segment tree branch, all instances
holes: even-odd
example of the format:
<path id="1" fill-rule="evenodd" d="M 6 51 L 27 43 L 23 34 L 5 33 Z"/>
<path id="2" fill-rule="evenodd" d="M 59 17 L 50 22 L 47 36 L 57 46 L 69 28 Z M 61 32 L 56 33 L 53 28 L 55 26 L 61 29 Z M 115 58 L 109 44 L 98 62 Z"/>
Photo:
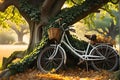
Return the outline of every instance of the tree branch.
<path id="1" fill-rule="evenodd" d="M 108 2 L 110 1 L 108 0 L 99 0 L 100 2 L 100 4 L 94 5 L 95 4 L 90 2 L 92 1 L 89 0 L 86 0 L 86 1 L 82 3 L 83 4 L 78 6 L 81 6 L 81 11 L 77 11 L 79 12 L 83 11 L 81 15 L 83 16 L 77 16 L 75 20 L 74 18 L 74 21 L 71 22 L 70 25 L 73 24 L 78 21 L 86 17 L 88 14 L 96 12 L 100 12 L 97 10 L 102 7 L 102 6 Z M 87 5 L 87 8 L 83 8 L 85 7 L 83 6 L 89 3 L 91 3 L 91 4 Z M 79 8 L 79 10 L 80 10 L 80 9 Z M 84 13 L 83 14 L 83 12 L 84 12 Z"/>
<path id="2" fill-rule="evenodd" d="M 41 21 L 45 23 L 45 24 L 48 23 L 48 17 L 50 16 L 48 16 L 53 4 L 54 4 L 55 0 L 45 0 L 41 8 Z"/>
<path id="3" fill-rule="evenodd" d="M 17 28 L 15 23 L 13 23 L 9 20 L 6 22 L 10 25 L 11 29 L 13 29 L 18 35 L 19 31 Z"/>
<path id="4" fill-rule="evenodd" d="M 65 2 L 65 0 L 56 0 L 56 1 L 53 6 L 49 13 L 51 18 L 52 17 L 53 17 L 57 14 L 58 14 L 59 11 L 60 13 L 61 8 Z"/>
<path id="5" fill-rule="evenodd" d="M 8 65 L 9 64 L 14 60 L 17 58 L 21 58 L 20 59 L 24 57 L 24 51 L 17 51 L 13 52 L 8 58 L 3 57 L 2 68 L 2 69 L 6 69 Z"/>

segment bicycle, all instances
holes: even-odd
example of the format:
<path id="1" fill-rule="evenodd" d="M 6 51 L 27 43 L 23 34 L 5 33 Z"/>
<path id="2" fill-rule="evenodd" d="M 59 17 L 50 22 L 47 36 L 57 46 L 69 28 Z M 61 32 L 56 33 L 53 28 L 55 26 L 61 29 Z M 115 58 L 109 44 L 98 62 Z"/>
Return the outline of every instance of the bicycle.
<path id="1" fill-rule="evenodd" d="M 90 61 L 91 63 L 91 64 L 95 70 L 99 70 L 104 69 L 110 71 L 111 71 L 115 70 L 118 65 L 118 56 L 116 50 L 112 49 L 114 48 L 112 47 L 107 44 L 99 44 L 95 46 L 96 45 L 93 45 L 89 42 L 87 46 L 86 50 L 82 51 L 83 50 L 79 50 L 73 47 L 69 41 L 68 37 L 67 36 L 66 31 L 73 31 L 75 30 L 70 27 L 72 26 L 67 26 L 69 27 L 65 29 L 63 28 L 64 24 L 64 22 L 61 27 L 61 28 L 63 32 L 62 31 L 61 37 L 59 43 L 51 44 L 43 49 L 40 53 L 38 57 L 37 64 L 38 69 L 42 71 L 42 72 L 46 72 L 46 73 L 51 71 L 54 70 L 56 71 L 61 68 L 63 64 L 66 64 L 66 60 L 67 60 L 66 54 L 64 48 L 60 45 L 63 44 L 75 55 L 80 58 L 80 60 L 86 61 Z M 91 51 L 89 53 L 89 48 L 92 47 Z"/>

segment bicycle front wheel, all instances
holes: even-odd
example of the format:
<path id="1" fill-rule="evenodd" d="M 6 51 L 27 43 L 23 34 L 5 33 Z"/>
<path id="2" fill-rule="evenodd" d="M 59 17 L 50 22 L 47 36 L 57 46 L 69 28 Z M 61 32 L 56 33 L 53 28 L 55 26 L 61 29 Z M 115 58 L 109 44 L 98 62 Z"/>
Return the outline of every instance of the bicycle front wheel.
<path id="1" fill-rule="evenodd" d="M 42 71 L 43 72 L 48 73 L 46 72 L 51 72 L 56 71 L 63 65 L 64 59 L 63 51 L 59 48 L 56 55 L 55 54 L 54 58 L 50 59 L 50 56 L 55 52 L 56 48 L 55 46 L 49 46 L 45 48 L 41 51 L 41 52 L 38 57 L 37 64 L 38 69 Z"/>
<path id="2" fill-rule="evenodd" d="M 118 54 L 117 53 L 111 46 L 107 45 L 98 45 L 97 47 L 96 45 L 96 49 L 95 47 L 91 53 L 93 55 L 101 56 L 99 55 L 101 55 L 105 57 L 105 59 L 103 60 L 92 61 L 91 63 L 93 67 L 95 70 L 99 70 L 104 69 L 105 70 L 112 71 L 116 69 L 118 65 Z"/>

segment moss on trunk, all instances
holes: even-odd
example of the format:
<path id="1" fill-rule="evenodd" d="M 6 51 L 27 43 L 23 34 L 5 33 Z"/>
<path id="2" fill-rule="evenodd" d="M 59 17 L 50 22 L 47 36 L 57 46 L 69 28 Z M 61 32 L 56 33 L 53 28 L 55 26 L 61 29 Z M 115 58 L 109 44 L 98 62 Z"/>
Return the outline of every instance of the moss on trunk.
<path id="1" fill-rule="evenodd" d="M 8 67 L 9 69 L 12 73 L 13 74 L 25 71 L 25 70 L 34 66 L 34 63 L 37 58 L 38 55 L 43 47 L 47 44 L 48 40 L 47 33 L 47 29 L 51 26 L 49 25 L 55 21 L 55 20 L 59 18 L 63 18 L 63 21 L 62 19 L 61 24 L 63 23 L 67 23 L 66 27 L 67 26 L 73 24 L 81 19 L 85 17 L 91 13 L 95 12 L 97 9 L 101 7 L 109 1 L 107 0 L 87 0 L 81 5 L 74 6 L 71 8 L 64 9 L 55 17 L 50 19 L 48 25 L 44 27 L 44 36 L 41 41 L 38 45 L 39 46 L 35 47 L 33 51 L 28 55 L 27 55 L 22 59 L 18 62 L 10 64 Z M 57 24 L 52 25 L 58 27 L 60 26 Z"/>

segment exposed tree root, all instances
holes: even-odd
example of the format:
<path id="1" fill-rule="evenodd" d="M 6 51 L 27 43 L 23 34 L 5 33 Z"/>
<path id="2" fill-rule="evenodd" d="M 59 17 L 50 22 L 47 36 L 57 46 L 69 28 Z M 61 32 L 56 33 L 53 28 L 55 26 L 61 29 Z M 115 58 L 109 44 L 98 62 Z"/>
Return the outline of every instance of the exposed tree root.
<path id="1" fill-rule="evenodd" d="M 3 80 L 9 80 L 9 78 L 11 75 L 11 73 L 9 69 L 7 69 L 3 70 L 0 74 L 0 80 L 2 79 Z"/>
<path id="2" fill-rule="evenodd" d="M 17 58 L 18 58 L 22 59 L 25 55 L 25 51 L 16 51 L 12 53 L 8 58 L 4 57 L 3 56 L 2 69 L 6 69 L 8 65 L 9 64 L 14 60 Z"/>

